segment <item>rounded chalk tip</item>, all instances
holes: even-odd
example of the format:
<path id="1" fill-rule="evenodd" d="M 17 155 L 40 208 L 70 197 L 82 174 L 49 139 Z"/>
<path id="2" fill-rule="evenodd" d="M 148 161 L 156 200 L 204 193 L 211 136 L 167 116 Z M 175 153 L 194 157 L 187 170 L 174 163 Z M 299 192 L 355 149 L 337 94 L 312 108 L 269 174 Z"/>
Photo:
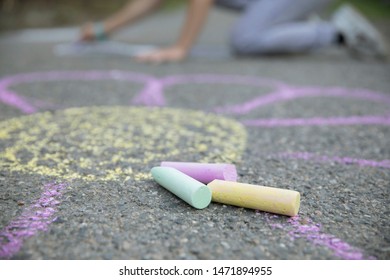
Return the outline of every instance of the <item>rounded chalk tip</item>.
<path id="1" fill-rule="evenodd" d="M 298 192 L 294 192 L 296 193 L 295 196 L 295 200 L 292 201 L 292 204 L 290 208 L 291 209 L 290 213 L 287 214 L 292 217 L 293 217 L 297 215 L 299 211 L 300 207 L 300 193 Z"/>
<path id="2" fill-rule="evenodd" d="M 231 164 L 226 164 L 223 170 L 223 176 L 225 181 L 231 181 L 236 182 L 237 180 L 237 173 L 235 165 Z"/>
<path id="3" fill-rule="evenodd" d="M 203 209 L 207 207 L 211 202 L 212 197 L 212 193 L 209 187 L 205 186 L 201 186 L 200 188 L 195 191 L 192 195 L 191 200 L 192 200 L 191 203 L 192 206 L 198 209 Z"/>
<path id="4" fill-rule="evenodd" d="M 159 167 L 153 167 L 150 171 L 152 175 L 153 178 L 156 179 L 156 175 L 157 177 L 160 171 Z"/>
<path id="5" fill-rule="evenodd" d="M 155 166 L 157 167 L 153 167 L 151 170 L 152 175 L 153 174 L 157 172 L 161 169 L 159 166 Z"/>
<path id="6" fill-rule="evenodd" d="M 175 170 L 175 169 L 170 167 L 166 167 L 156 166 L 151 169 L 151 173 L 153 177 L 155 177 L 159 175 L 166 170 Z"/>

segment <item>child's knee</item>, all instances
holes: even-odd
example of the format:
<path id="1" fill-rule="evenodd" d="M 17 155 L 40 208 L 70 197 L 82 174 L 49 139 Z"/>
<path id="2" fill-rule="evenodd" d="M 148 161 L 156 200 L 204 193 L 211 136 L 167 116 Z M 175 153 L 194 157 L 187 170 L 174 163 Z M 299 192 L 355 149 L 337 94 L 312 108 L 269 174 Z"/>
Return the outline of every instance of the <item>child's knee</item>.
<path id="1" fill-rule="evenodd" d="M 262 51 L 258 44 L 261 39 L 259 33 L 257 37 L 258 38 L 254 38 L 253 34 L 246 32 L 233 31 L 230 36 L 230 47 L 234 53 L 241 55 L 248 55 L 252 54 L 259 53 Z"/>

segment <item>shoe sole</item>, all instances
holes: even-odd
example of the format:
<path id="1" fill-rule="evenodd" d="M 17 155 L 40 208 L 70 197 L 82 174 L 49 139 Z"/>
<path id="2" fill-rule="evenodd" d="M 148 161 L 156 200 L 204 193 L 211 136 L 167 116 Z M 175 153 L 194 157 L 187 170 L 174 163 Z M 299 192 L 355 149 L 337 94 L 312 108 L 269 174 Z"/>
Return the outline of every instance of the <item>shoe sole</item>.
<path id="1" fill-rule="evenodd" d="M 350 5 L 346 4 L 339 9 L 337 17 L 339 21 L 344 21 L 347 25 L 355 27 L 355 29 L 362 30 L 367 37 L 371 42 L 365 42 L 372 46 L 366 46 L 366 48 L 352 48 L 353 52 L 354 50 L 356 55 L 360 53 L 364 55 L 375 56 L 383 58 L 389 56 L 389 53 L 387 45 L 383 37 L 371 23 L 358 11 Z M 371 48 L 376 45 L 376 48 Z"/>

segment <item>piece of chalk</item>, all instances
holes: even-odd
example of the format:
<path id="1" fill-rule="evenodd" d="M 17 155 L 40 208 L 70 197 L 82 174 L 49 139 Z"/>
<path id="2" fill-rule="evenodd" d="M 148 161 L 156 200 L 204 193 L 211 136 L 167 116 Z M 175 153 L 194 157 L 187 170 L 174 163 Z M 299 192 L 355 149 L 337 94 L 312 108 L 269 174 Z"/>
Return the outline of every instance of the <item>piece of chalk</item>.
<path id="1" fill-rule="evenodd" d="M 261 186 L 241 183 L 218 180 L 215 180 L 208 184 L 208 186 L 212 192 L 212 200 L 216 202 L 247 208 L 256 209 L 263 211 L 279 214 L 290 216 L 294 216 L 298 213 L 300 205 L 300 193 L 296 191 L 284 189 Z"/>
<path id="2" fill-rule="evenodd" d="M 97 22 L 93 25 L 94 31 L 94 35 L 95 39 L 99 41 L 103 41 L 107 39 L 107 34 L 105 30 L 105 27 L 103 22 Z"/>
<path id="3" fill-rule="evenodd" d="M 199 181 L 203 183 L 207 184 L 216 179 L 224 180 L 229 181 L 237 181 L 237 173 L 235 165 L 231 164 L 219 163 L 205 163 L 183 162 L 174 162 L 162 161 L 161 166 L 174 168 Z"/>
<path id="4" fill-rule="evenodd" d="M 210 204 L 211 200 L 211 191 L 207 186 L 174 168 L 168 167 L 154 167 L 151 171 L 153 177 L 159 184 L 185 201 L 192 206 L 198 209 L 202 209 L 206 207 Z"/>

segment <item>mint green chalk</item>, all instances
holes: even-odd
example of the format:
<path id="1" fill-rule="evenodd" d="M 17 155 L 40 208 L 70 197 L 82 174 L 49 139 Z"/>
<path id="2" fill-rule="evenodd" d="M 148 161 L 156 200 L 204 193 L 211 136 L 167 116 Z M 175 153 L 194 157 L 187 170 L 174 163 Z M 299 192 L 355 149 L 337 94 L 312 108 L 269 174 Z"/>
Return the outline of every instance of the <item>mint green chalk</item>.
<path id="1" fill-rule="evenodd" d="M 157 182 L 162 186 L 195 208 L 202 209 L 206 207 L 210 204 L 212 196 L 211 190 L 207 186 L 202 183 L 175 169 L 170 167 L 155 167 L 151 169 L 152 175 L 156 182 Z"/>

